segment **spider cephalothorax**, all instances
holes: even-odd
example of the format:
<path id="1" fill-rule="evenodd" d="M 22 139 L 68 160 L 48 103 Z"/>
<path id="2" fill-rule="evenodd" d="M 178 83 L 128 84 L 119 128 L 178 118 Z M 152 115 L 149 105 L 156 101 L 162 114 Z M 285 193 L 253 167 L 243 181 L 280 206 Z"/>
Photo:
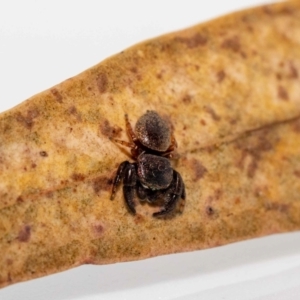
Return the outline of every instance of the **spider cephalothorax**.
<path id="1" fill-rule="evenodd" d="M 136 213 L 134 201 L 135 193 L 140 200 L 146 200 L 150 203 L 154 203 L 163 200 L 164 204 L 161 210 L 152 215 L 158 217 L 166 215 L 173 211 L 177 203 L 180 198 L 185 199 L 185 188 L 184 183 L 179 173 L 172 168 L 170 161 L 172 153 L 177 146 L 175 139 L 171 132 L 170 125 L 154 111 L 148 111 L 137 121 L 134 132 L 129 122 L 128 118 L 125 114 L 126 128 L 129 136 L 131 136 L 132 144 L 121 140 L 114 140 L 114 141 L 131 148 L 132 157 L 136 162 L 132 163 L 125 161 L 120 164 L 116 175 L 113 184 L 111 199 L 115 197 L 116 189 L 123 179 L 123 192 L 126 204 L 130 212 Z"/>

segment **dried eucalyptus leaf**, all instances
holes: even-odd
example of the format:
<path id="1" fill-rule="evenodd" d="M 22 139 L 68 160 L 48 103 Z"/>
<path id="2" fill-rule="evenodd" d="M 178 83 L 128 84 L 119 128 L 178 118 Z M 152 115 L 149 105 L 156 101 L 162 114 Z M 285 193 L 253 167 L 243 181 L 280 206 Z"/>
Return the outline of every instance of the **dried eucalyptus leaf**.
<path id="1" fill-rule="evenodd" d="M 299 230 L 300 224 L 300 1 L 291 1 L 243 11 L 200 25 L 141 43 L 58 85 L 31 98 L 0 116 L 0 285 L 3 286 L 49 274 L 87 263 L 100 264 L 142 259 L 159 255 L 207 248 L 274 233 Z M 179 158 L 172 164 L 185 180 L 187 196 L 184 211 L 166 219 L 153 218 L 151 214 L 159 208 L 137 203 L 137 213 L 134 217 L 126 210 L 121 189 L 116 195 L 114 202 L 110 200 L 111 184 L 119 163 L 128 159 L 127 152 L 111 141 L 110 137 L 126 140 L 124 114 L 128 113 L 133 125 L 146 110 L 155 110 L 172 124 L 178 145 Z"/>

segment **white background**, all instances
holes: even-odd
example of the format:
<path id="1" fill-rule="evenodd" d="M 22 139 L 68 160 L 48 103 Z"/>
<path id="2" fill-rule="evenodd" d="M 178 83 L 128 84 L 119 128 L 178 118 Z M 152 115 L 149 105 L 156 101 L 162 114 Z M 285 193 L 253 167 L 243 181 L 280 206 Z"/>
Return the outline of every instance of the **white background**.
<path id="1" fill-rule="evenodd" d="M 256 0 L 224 0 L 194 1 L 190 0 L 160 1 L 115 0 L 105 1 L 38 1 L 29 0 L 25 1 L 0 1 L 0 112 L 8 109 L 37 93 L 81 72 L 108 57 L 134 44 L 153 37 L 193 25 L 233 11 L 269 2 Z M 57 300 L 74 299 L 82 300 L 95 299 L 206 299 L 257 299 L 261 300 L 280 299 L 299 299 L 300 291 L 300 232 L 267 237 L 238 243 L 218 248 L 188 253 L 164 256 L 142 261 L 103 266 L 85 266 L 39 279 L 17 284 L 0 290 L 0 300 L 42 300 L 53 299 Z"/>

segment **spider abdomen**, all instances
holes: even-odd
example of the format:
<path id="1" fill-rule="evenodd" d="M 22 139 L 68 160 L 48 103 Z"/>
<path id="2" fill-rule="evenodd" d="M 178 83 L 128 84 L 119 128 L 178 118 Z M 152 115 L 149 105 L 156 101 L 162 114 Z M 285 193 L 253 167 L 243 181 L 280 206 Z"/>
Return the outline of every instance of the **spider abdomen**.
<path id="1" fill-rule="evenodd" d="M 147 111 L 146 114 L 141 117 L 137 122 L 135 128 L 135 132 L 141 144 L 149 149 L 162 152 L 167 150 L 170 145 L 171 141 L 171 133 L 170 128 L 167 122 L 163 119 L 154 111 Z"/>

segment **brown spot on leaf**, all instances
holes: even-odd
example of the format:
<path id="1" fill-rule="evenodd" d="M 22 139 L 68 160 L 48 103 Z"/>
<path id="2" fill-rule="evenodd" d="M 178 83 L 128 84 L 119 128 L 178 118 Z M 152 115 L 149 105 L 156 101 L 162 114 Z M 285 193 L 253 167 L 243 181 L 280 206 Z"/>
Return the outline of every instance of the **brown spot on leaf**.
<path id="1" fill-rule="evenodd" d="M 295 123 L 294 121 L 293 128 L 294 132 L 299 133 L 300 133 L 300 119 L 297 119 Z"/>
<path id="2" fill-rule="evenodd" d="M 18 236 L 18 240 L 21 242 L 28 242 L 30 238 L 31 234 L 31 227 L 29 225 L 25 225 L 19 232 Z"/>
<path id="3" fill-rule="evenodd" d="M 273 13 L 271 6 L 263 6 L 262 9 L 264 13 L 268 15 L 272 15 Z"/>
<path id="4" fill-rule="evenodd" d="M 290 205 L 281 203 L 275 202 L 269 202 L 265 204 L 266 211 L 267 210 L 273 210 L 278 211 L 284 213 L 285 213 L 289 210 L 289 206 Z"/>
<path id="5" fill-rule="evenodd" d="M 28 110 L 27 114 L 27 118 L 32 120 L 36 118 L 39 114 L 39 111 L 36 109 L 31 109 L 29 110 Z"/>
<path id="6" fill-rule="evenodd" d="M 97 77 L 96 82 L 97 80 L 97 86 L 100 93 L 105 93 L 107 91 L 108 83 L 108 79 L 106 74 L 104 73 L 100 73 Z"/>
<path id="7" fill-rule="evenodd" d="M 46 197 L 49 198 L 53 198 L 54 194 L 53 191 L 47 191 L 45 194 Z"/>
<path id="8" fill-rule="evenodd" d="M 270 16 L 277 14 L 290 15 L 294 14 L 294 8 L 292 7 L 284 6 L 286 7 L 281 7 L 280 10 L 274 10 L 271 4 L 267 6 L 263 6 L 263 8 L 262 8 L 264 13 Z"/>
<path id="9" fill-rule="evenodd" d="M 135 224 L 139 224 L 143 223 L 145 219 L 144 218 L 142 215 L 138 214 L 136 214 L 134 218 L 134 220 Z"/>
<path id="10" fill-rule="evenodd" d="M 208 216 L 212 216 L 215 212 L 213 208 L 211 206 L 207 206 L 206 209 L 206 213 Z"/>
<path id="11" fill-rule="evenodd" d="M 19 204 L 20 203 L 24 202 L 24 200 L 22 196 L 18 196 L 16 200 Z"/>
<path id="12" fill-rule="evenodd" d="M 206 125 L 206 121 L 202 119 L 201 118 L 200 122 L 204 127 Z"/>
<path id="13" fill-rule="evenodd" d="M 98 235 L 98 237 L 103 235 L 104 231 L 104 227 L 103 224 L 96 222 L 98 223 L 93 224 L 93 232 L 94 232 L 97 237 Z"/>
<path id="14" fill-rule="evenodd" d="M 249 25 L 246 27 L 248 31 L 253 32 L 254 30 L 254 28 L 250 25 Z"/>
<path id="15" fill-rule="evenodd" d="M 276 73 L 276 76 L 277 80 L 282 80 L 282 75 L 280 73 Z"/>
<path id="16" fill-rule="evenodd" d="M 219 83 L 223 81 L 225 79 L 226 75 L 227 74 L 223 71 L 225 70 L 220 70 L 217 74 L 217 80 Z"/>
<path id="17" fill-rule="evenodd" d="M 182 101 L 186 104 L 190 104 L 191 102 L 192 97 L 190 95 L 186 94 L 182 99 Z"/>
<path id="18" fill-rule="evenodd" d="M 220 216 L 219 215 L 218 211 L 214 208 L 213 203 L 214 201 L 218 200 L 219 197 L 218 194 L 221 193 L 221 190 L 217 191 L 215 191 L 214 195 L 208 197 L 206 201 L 205 210 L 205 214 L 211 219 L 216 219 Z"/>
<path id="19" fill-rule="evenodd" d="M 241 203 L 241 199 L 239 197 L 235 199 L 234 202 L 236 205 L 240 204 Z"/>
<path id="20" fill-rule="evenodd" d="M 175 38 L 175 40 L 181 43 L 183 43 L 189 48 L 194 48 L 199 46 L 203 46 L 206 45 L 207 41 L 207 37 L 204 36 L 199 33 L 198 33 L 193 36 L 188 38 L 180 37 Z"/>
<path id="21" fill-rule="evenodd" d="M 298 79 L 299 76 L 298 71 L 293 62 L 291 61 L 287 61 L 289 62 L 280 62 L 279 64 L 280 70 L 276 73 L 276 77 L 278 80 L 287 79 Z"/>
<path id="22" fill-rule="evenodd" d="M 86 258 L 85 257 L 82 261 L 82 264 L 94 264 L 94 260 L 90 257 Z"/>
<path id="23" fill-rule="evenodd" d="M 253 178 L 258 167 L 258 164 L 262 156 L 263 152 L 269 151 L 273 149 L 273 145 L 267 138 L 267 130 L 262 130 L 259 134 L 255 133 L 253 137 L 252 135 L 246 143 L 244 139 L 237 141 L 237 148 L 241 149 L 242 153 L 240 158 L 237 164 L 238 167 L 242 169 L 244 168 L 244 163 L 247 157 L 250 157 L 250 161 L 246 169 L 248 178 Z"/>
<path id="24" fill-rule="evenodd" d="M 232 125 L 233 125 L 237 124 L 238 120 L 236 119 L 231 119 L 233 118 L 229 119 L 229 123 Z"/>
<path id="25" fill-rule="evenodd" d="M 297 79 L 299 76 L 298 71 L 292 62 L 291 61 L 289 66 L 290 70 L 290 78 L 293 79 Z"/>
<path id="26" fill-rule="evenodd" d="M 76 120 L 79 122 L 81 122 L 82 121 L 80 113 L 78 112 L 76 107 L 74 105 L 70 106 L 67 110 L 67 113 L 72 115 L 75 116 Z"/>
<path id="27" fill-rule="evenodd" d="M 257 51 L 253 49 L 251 52 L 253 56 L 257 56 L 258 54 L 258 52 Z"/>
<path id="28" fill-rule="evenodd" d="M 103 135 L 109 137 L 118 137 L 120 133 L 123 130 L 120 127 L 116 126 L 111 126 L 108 120 L 107 119 L 103 119 L 105 120 L 100 124 L 100 130 Z"/>
<path id="29" fill-rule="evenodd" d="M 158 79 L 162 79 L 162 72 L 158 73 L 157 74 L 156 76 Z"/>
<path id="30" fill-rule="evenodd" d="M 223 191 L 219 188 L 215 190 L 214 195 L 215 200 L 220 200 L 221 197 L 223 192 L 221 192 Z"/>
<path id="31" fill-rule="evenodd" d="M 6 262 L 8 266 L 11 266 L 13 264 L 13 260 L 8 258 L 7 260 L 6 258 Z"/>
<path id="32" fill-rule="evenodd" d="M 69 110 L 67 110 L 69 114 L 77 114 L 77 110 L 75 106 L 73 104 L 72 106 L 67 109 Z"/>
<path id="33" fill-rule="evenodd" d="M 287 101 L 289 98 L 288 94 L 286 90 L 283 86 L 278 86 L 278 97 L 282 100 Z"/>
<path id="34" fill-rule="evenodd" d="M 188 161 L 189 168 L 190 167 L 191 168 L 193 172 L 193 177 L 191 178 L 195 181 L 201 180 L 200 179 L 204 176 L 207 171 L 207 170 L 199 161 L 195 159 L 192 159 Z"/>
<path id="35" fill-rule="evenodd" d="M 92 185 L 95 193 L 98 194 L 103 190 L 105 190 L 107 191 L 111 189 L 112 181 L 112 179 L 104 176 L 100 176 L 93 180 Z"/>
<path id="36" fill-rule="evenodd" d="M 34 120 L 37 116 L 38 118 L 39 113 L 37 109 L 32 109 L 28 110 L 26 115 L 21 115 L 23 114 L 19 113 L 16 115 L 16 120 L 24 125 L 27 129 L 31 129 L 33 127 L 34 123 Z"/>
<path id="37" fill-rule="evenodd" d="M 56 88 L 53 88 L 50 90 L 54 97 L 55 97 L 56 101 L 58 101 L 60 103 L 64 102 L 62 101 L 63 97 L 62 96 Z"/>
<path id="38" fill-rule="evenodd" d="M 300 178 L 300 170 L 295 170 L 294 173 L 295 176 Z"/>
<path id="39" fill-rule="evenodd" d="M 47 155 L 49 154 L 45 151 L 41 151 L 39 152 L 40 156 L 45 157 L 49 156 Z"/>
<path id="40" fill-rule="evenodd" d="M 79 173 L 75 173 L 70 177 L 75 181 L 82 181 L 86 178 L 85 177 L 83 174 Z"/>
<path id="41" fill-rule="evenodd" d="M 225 39 L 221 45 L 222 48 L 232 50 L 234 52 L 240 52 L 241 48 L 240 41 L 238 37 L 236 36 L 234 37 L 233 37 Z"/>
<path id="42" fill-rule="evenodd" d="M 213 120 L 218 121 L 221 119 L 219 115 L 209 106 L 205 106 L 204 109 L 209 115 L 210 113 L 210 117 L 211 116 Z"/>
<path id="43" fill-rule="evenodd" d="M 286 7 L 282 7 L 279 12 L 279 13 L 283 14 L 290 15 L 294 14 L 294 9 L 292 7 L 284 6 Z"/>

